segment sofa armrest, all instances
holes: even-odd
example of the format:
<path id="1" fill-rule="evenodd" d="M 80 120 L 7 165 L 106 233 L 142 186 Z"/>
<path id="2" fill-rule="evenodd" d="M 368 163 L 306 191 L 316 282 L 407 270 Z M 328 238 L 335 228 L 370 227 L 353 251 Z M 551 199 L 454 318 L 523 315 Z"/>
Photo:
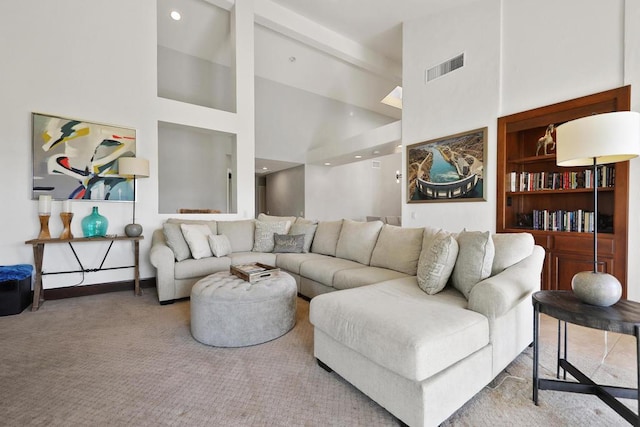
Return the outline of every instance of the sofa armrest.
<path id="1" fill-rule="evenodd" d="M 469 298 L 468 308 L 484 315 L 490 319 L 494 319 L 503 315 L 535 291 L 540 289 L 542 267 L 545 255 L 544 249 L 539 246 L 534 246 L 532 254 L 498 274 L 481 281 L 472 288 Z"/>
<path id="2" fill-rule="evenodd" d="M 150 262 L 156 269 L 156 284 L 159 300 L 163 301 L 175 299 L 175 257 L 171 248 L 167 245 L 164 234 L 163 229 L 158 229 L 153 232 L 150 253 Z"/>

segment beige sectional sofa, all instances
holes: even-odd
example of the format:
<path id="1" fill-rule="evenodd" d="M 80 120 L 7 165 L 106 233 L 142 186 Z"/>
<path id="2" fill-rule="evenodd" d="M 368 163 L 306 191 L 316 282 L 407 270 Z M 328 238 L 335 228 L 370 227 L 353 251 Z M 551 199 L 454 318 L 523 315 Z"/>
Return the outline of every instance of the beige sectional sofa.
<path id="1" fill-rule="evenodd" d="M 274 217 L 260 214 L 258 220 L 210 221 L 168 219 L 162 229 L 154 230 L 149 260 L 156 269 L 156 278 L 159 301 L 164 304 L 189 296 L 191 288 L 198 280 L 214 272 L 228 270 L 231 264 L 258 262 L 276 266 L 290 273 L 296 280 L 300 294 L 308 298 L 331 291 L 356 287 L 391 279 L 415 275 L 422 244 L 423 228 L 410 229 L 384 224 L 380 221 L 362 222 L 347 220 L 313 222 L 294 217 Z M 309 252 L 295 253 L 256 252 L 256 224 L 291 222 L 290 229 L 295 231 L 295 224 L 315 231 L 308 236 Z M 220 257 L 210 256 L 196 259 L 192 257 L 186 242 L 175 242 L 183 237 L 180 228 L 181 224 L 206 224 L 213 234 L 228 236 L 232 249 L 231 253 Z M 398 250 L 398 245 L 402 245 L 402 250 Z"/>
<path id="2" fill-rule="evenodd" d="M 323 221 L 316 224 L 296 217 L 269 217 L 262 214 L 257 220 L 204 222 L 214 236 L 227 235 L 232 246 L 228 255 L 193 259 L 185 255 L 184 242 L 176 241 L 181 220 L 170 220 L 152 235 L 151 263 L 157 268 L 158 295 L 161 303 L 189 296 L 191 287 L 199 279 L 211 273 L 228 269 L 231 264 L 258 261 L 277 266 L 296 278 L 299 294 L 311 298 L 310 321 L 314 326 L 314 355 L 325 369 L 334 371 L 358 388 L 406 424 L 413 426 L 439 425 L 485 386 L 531 343 L 533 313 L 530 295 L 539 288 L 544 251 L 528 233 L 498 234 L 465 231 L 455 234 L 431 228 L 403 228 L 379 222 Z M 264 239 L 272 239 L 276 238 L 275 251 L 282 250 L 278 242 L 288 237 L 295 238 L 309 252 L 264 252 Z M 268 232 L 279 227 L 294 235 Z"/>

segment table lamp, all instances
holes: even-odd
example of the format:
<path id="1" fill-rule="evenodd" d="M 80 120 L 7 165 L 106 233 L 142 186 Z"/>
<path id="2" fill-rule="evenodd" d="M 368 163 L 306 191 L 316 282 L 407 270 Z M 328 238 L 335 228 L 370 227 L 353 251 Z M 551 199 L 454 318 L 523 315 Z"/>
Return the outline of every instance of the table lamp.
<path id="1" fill-rule="evenodd" d="M 616 303 L 622 295 L 622 287 L 618 279 L 609 274 L 597 271 L 598 263 L 597 235 L 598 229 L 598 181 L 597 166 L 629 160 L 640 155 L 640 112 L 622 111 L 588 116 L 567 122 L 556 128 L 556 162 L 558 166 L 572 167 L 579 166 L 592 166 L 594 179 L 593 186 L 594 218 L 593 243 L 593 271 L 578 272 L 572 279 L 572 288 L 574 293 L 581 301 L 593 305 L 607 307 Z"/>
<path id="2" fill-rule="evenodd" d="M 142 235 L 142 227 L 140 224 L 136 224 L 135 219 L 136 189 L 136 178 L 143 177 L 149 177 L 149 163 L 146 159 L 135 157 L 122 157 L 118 159 L 118 173 L 120 176 L 133 178 L 133 210 L 132 223 L 125 226 L 125 234 L 130 237 L 136 237 Z"/>

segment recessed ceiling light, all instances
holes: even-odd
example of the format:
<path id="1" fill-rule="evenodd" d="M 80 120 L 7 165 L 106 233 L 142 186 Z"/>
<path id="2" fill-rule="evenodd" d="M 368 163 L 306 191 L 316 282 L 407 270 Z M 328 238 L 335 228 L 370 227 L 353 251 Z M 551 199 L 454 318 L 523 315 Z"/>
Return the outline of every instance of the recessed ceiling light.
<path id="1" fill-rule="evenodd" d="M 269 169 L 266 167 L 262 167 L 262 170 L 266 170 L 265 171 Z"/>
<path id="2" fill-rule="evenodd" d="M 397 108 L 402 109 L 402 86 L 396 86 L 390 93 L 381 100 L 381 103 Z"/>
<path id="3" fill-rule="evenodd" d="M 329 166 L 332 164 L 328 162 L 325 162 L 324 164 L 325 166 Z"/>
<path id="4" fill-rule="evenodd" d="M 357 159 L 361 159 L 363 157 L 360 155 L 355 155 L 354 157 Z"/>
<path id="5" fill-rule="evenodd" d="M 402 144 L 398 144 L 400 145 L 397 145 L 397 148 L 402 148 Z"/>
<path id="6" fill-rule="evenodd" d="M 181 15 L 178 11 L 174 10 L 172 12 L 171 10 L 170 16 L 173 20 L 178 21 L 181 19 Z"/>
<path id="7" fill-rule="evenodd" d="M 374 150 L 373 153 L 375 155 L 380 154 L 380 151 L 378 150 Z"/>

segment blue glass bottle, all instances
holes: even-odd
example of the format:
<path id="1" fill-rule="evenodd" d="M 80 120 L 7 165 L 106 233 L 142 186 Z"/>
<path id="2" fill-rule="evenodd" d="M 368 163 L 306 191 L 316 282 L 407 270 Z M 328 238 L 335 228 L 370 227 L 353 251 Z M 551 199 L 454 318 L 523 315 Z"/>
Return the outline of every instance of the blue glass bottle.
<path id="1" fill-rule="evenodd" d="M 81 223 L 84 237 L 103 237 L 107 235 L 108 222 L 107 218 L 102 215 L 98 212 L 98 206 L 93 206 L 91 214 L 83 218 Z"/>

